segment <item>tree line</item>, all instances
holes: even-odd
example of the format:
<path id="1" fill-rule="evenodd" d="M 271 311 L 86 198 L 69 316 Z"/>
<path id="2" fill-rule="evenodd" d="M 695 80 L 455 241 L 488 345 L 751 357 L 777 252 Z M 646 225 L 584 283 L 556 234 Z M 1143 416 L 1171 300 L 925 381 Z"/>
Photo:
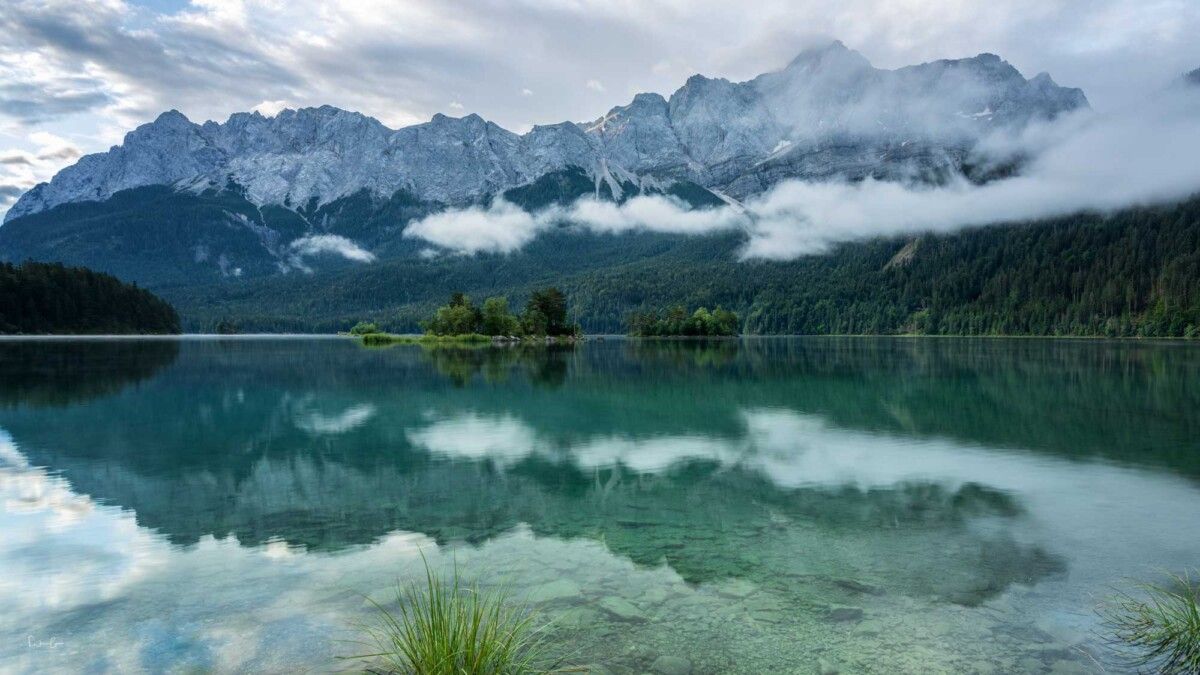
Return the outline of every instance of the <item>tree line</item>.
<path id="1" fill-rule="evenodd" d="M 421 327 L 427 335 L 441 337 L 466 336 L 473 335 L 514 337 L 563 337 L 580 335 L 582 331 L 579 325 L 569 319 L 566 296 L 558 288 L 550 287 L 532 292 L 521 314 L 512 313 L 506 296 L 487 297 L 481 306 L 475 305 L 469 296 L 461 292 L 452 293 L 447 304 L 437 308 L 432 317 L 420 322 Z M 375 323 L 360 322 L 351 329 L 351 334 L 360 335 L 381 332 Z"/>
<path id="2" fill-rule="evenodd" d="M 721 306 L 737 313 L 742 334 L 1100 335 L 1118 337 L 1200 337 L 1200 197 L 1173 204 L 1132 208 L 1109 214 L 1085 213 L 1033 222 L 964 229 L 954 233 L 875 238 L 838 245 L 826 253 L 785 261 L 742 261 L 737 256 L 744 242 L 736 232 L 684 238 L 656 233 L 596 236 L 547 232 L 518 252 L 497 256 L 381 260 L 368 268 L 242 283 L 226 291 L 209 287 L 163 289 L 190 311 L 189 320 L 204 328 L 230 314 L 253 330 L 335 330 L 368 313 L 394 332 L 412 332 L 435 311 L 450 279 L 454 286 L 473 296 L 525 296 L 551 279 L 571 300 L 572 316 L 590 334 L 628 331 L 630 312 L 646 312 L 679 303 L 692 308 Z"/>
<path id="3" fill-rule="evenodd" d="M 507 298 L 503 296 L 487 297 L 480 308 L 475 306 L 467 295 L 461 292 L 453 292 L 448 303 L 435 311 L 434 316 L 421 324 L 427 334 L 438 336 L 477 334 L 492 336 L 570 336 L 582 333 L 579 325 L 569 320 L 566 297 L 558 288 L 550 287 L 532 292 L 522 312 L 518 316 L 510 311 Z"/>
<path id="4" fill-rule="evenodd" d="M 25 262 L 19 265 L 0 263 L 0 334 L 174 334 L 180 332 L 180 319 L 174 308 L 150 292 L 106 274 L 79 267 L 68 267 L 58 263 Z"/>
<path id="5" fill-rule="evenodd" d="M 706 337 L 711 336 L 737 336 L 739 329 L 739 322 L 737 314 L 719 307 L 711 312 L 702 306 L 689 315 L 684 305 L 675 305 L 663 314 L 657 311 L 643 312 L 631 312 L 628 321 L 628 331 L 630 335 L 639 337 L 684 336 Z"/>

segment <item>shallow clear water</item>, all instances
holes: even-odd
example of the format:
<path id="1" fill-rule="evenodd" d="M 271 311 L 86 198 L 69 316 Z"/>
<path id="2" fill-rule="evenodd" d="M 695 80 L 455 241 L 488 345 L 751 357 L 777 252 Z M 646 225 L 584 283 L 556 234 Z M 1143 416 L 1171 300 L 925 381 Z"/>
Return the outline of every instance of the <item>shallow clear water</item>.
<path id="1" fill-rule="evenodd" d="M 365 349 L 350 340 L 0 341 L 0 671 L 330 671 L 354 666 L 335 657 L 355 653 L 353 622 L 372 618 L 361 593 L 388 602 L 394 582 L 420 571 L 420 555 L 535 603 L 571 663 L 613 673 L 692 672 L 1053 672 L 1121 671 L 1100 648 L 1095 606 L 1125 579 L 1153 580 L 1200 564 L 1200 349 L 1195 345 L 1026 340 L 768 339 L 713 343 L 590 342 L 573 349 Z"/>

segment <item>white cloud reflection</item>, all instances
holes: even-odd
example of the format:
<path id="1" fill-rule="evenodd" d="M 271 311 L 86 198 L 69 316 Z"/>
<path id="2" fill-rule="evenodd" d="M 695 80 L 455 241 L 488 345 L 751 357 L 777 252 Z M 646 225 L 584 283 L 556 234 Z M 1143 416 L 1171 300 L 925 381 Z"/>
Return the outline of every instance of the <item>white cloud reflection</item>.
<path id="1" fill-rule="evenodd" d="M 778 408 L 747 408 L 738 413 L 744 432 L 732 437 L 689 435 L 598 435 L 567 442 L 546 437 L 518 418 L 472 412 L 448 416 L 408 434 L 413 443 L 437 455 L 471 459 L 487 458 L 508 467 L 531 455 L 589 470 L 621 466 L 640 473 L 664 474 L 685 462 L 699 460 L 754 472 L 781 488 L 827 488 L 886 489 L 914 483 L 933 483 L 953 489 L 975 483 L 1018 496 L 1033 521 L 1033 530 L 1052 548 L 1083 556 L 1086 550 L 1104 547 L 1093 555 L 1092 562 L 1103 560 L 1143 575 L 1175 565 L 1185 565 L 1200 537 L 1200 519 L 1185 522 L 1162 515 L 1200 512 L 1200 491 L 1189 480 L 1175 475 L 1096 462 L 1075 462 L 1036 453 L 974 446 L 943 438 L 917 438 L 839 428 L 816 416 Z M 1111 572 L 1093 568 L 1092 572 L 1113 579 Z M 1153 560 L 1146 559 L 1144 551 L 1160 552 Z"/>
<path id="2" fill-rule="evenodd" d="M 512 415 L 485 415 L 467 412 L 461 415 L 435 421 L 423 428 L 406 430 L 407 438 L 413 445 L 439 455 L 470 459 L 487 459 L 504 464 L 509 464 L 533 454 L 539 446 L 535 431 Z"/>
<path id="3" fill-rule="evenodd" d="M 167 551 L 154 543 L 154 535 L 138 527 L 133 513 L 99 506 L 90 498 L 72 491 L 67 481 L 25 461 L 6 432 L 0 432 L 0 539 L 0 615 L 10 621 L 24 613 L 44 608 L 65 610 L 114 599 L 127 591 L 130 586 L 163 566 Z M 0 617 L 0 627 L 7 620 Z"/>
<path id="4" fill-rule="evenodd" d="M 386 598 L 396 577 L 419 570 L 419 549 L 436 556 L 440 547 L 426 535 L 394 531 L 373 543 L 332 553 L 311 552 L 275 539 L 260 546 L 243 546 L 233 537 L 203 536 L 194 546 L 178 547 L 135 521 L 135 513 L 74 493 L 66 481 L 30 465 L 7 435 L 0 435 L 0 630 L 0 637 L 22 648 L 0 645 L 0 667 L 17 671 L 84 669 L 101 653 L 105 669 L 116 671 L 165 670 L 192 664 L 218 670 L 278 671 L 327 659 L 332 640 L 364 612 L 358 591 Z M 755 471 L 781 487 L 884 488 L 921 480 L 950 485 L 976 483 L 1014 495 L 1023 512 L 1021 525 L 1004 531 L 1065 558 L 1069 575 L 1049 598 L 1041 585 L 1038 621 L 1075 622 L 1068 612 L 1085 594 L 1122 575 L 1141 575 L 1194 561 L 1194 542 L 1200 539 L 1200 523 L 1161 516 L 1200 510 L 1200 492 L 1190 481 L 1162 472 L 967 445 L 946 439 L 922 439 L 836 428 L 821 417 L 778 408 L 748 408 L 739 413 L 743 431 L 730 436 L 602 434 L 552 441 L 515 415 L 466 412 L 431 416 L 429 422 L 406 432 L 411 442 L 435 454 L 474 460 L 487 457 L 506 467 L 533 453 L 586 468 L 619 464 L 647 473 L 665 473 L 682 462 L 699 459 Z M 636 589 L 669 582 L 679 592 L 706 598 L 708 590 L 688 588 L 669 567 L 637 567 L 596 540 L 534 536 L 528 527 L 521 526 L 478 545 L 454 549 L 457 560 L 473 569 L 507 574 L 524 583 L 540 583 L 574 574 L 581 585 L 602 576 Z M 298 503 L 266 494 L 273 489 L 290 494 L 324 471 L 353 479 L 354 469 L 326 463 L 263 460 L 238 496 L 249 504 L 294 508 Z M 24 639 L 70 625 L 62 650 L 37 652 L 24 648 Z M 75 610 L 103 611 L 104 621 L 71 622 Z"/>
<path id="5" fill-rule="evenodd" d="M 349 407 L 339 413 L 330 415 L 319 411 L 311 410 L 298 413 L 295 420 L 296 427 L 313 434 L 339 434 L 347 432 L 363 425 L 377 413 L 376 406 L 370 403 L 361 403 Z"/>

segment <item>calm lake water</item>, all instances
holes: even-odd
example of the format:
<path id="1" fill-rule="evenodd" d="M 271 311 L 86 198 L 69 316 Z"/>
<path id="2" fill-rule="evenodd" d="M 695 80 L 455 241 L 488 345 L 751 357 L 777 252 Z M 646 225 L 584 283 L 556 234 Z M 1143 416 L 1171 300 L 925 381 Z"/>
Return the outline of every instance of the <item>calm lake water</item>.
<path id="1" fill-rule="evenodd" d="M 1200 566 L 1200 345 L 1074 341 L 906 339 L 761 339 L 716 343 L 603 341 L 568 349 L 366 349 L 346 339 L 0 341 L 0 672 L 329 671 L 352 666 L 335 657 L 355 653 L 353 622 L 373 617 L 361 594 L 388 602 L 394 582 L 420 572 L 422 551 L 432 564 L 507 589 L 537 606 L 571 663 L 613 673 L 694 672 L 1056 673 L 1119 671 L 1099 647 L 1095 606 L 1127 579 L 1152 580 Z"/>

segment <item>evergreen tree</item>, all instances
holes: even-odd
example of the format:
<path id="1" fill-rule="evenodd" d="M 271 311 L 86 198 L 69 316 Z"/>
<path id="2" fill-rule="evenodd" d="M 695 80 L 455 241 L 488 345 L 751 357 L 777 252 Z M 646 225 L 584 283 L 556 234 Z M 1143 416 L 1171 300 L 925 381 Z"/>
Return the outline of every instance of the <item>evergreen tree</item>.
<path id="1" fill-rule="evenodd" d="M 67 267 L 58 263 L 26 262 L 19 266 L 0 262 L 0 334 L 171 334 L 180 332 L 179 316 L 170 305 L 148 291 L 123 282 L 112 276 L 77 267 Z"/>
<path id="2" fill-rule="evenodd" d="M 524 322 L 527 332 L 537 335 L 560 336 L 573 335 L 581 331 L 579 327 L 568 320 L 566 297 L 557 287 L 550 287 L 534 291 L 527 302 Z"/>

